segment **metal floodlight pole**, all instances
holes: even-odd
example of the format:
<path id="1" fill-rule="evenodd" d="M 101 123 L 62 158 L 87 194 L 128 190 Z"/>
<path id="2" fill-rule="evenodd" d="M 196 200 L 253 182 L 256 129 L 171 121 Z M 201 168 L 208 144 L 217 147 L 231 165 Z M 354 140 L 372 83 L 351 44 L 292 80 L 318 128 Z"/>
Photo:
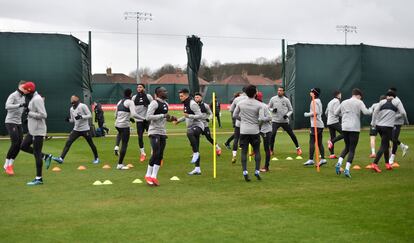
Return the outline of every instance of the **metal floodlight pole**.
<path id="1" fill-rule="evenodd" d="M 125 20 L 136 20 L 137 22 L 137 63 L 136 76 L 136 80 L 137 84 L 140 83 L 139 68 L 139 22 L 142 21 L 152 21 L 152 15 L 151 13 L 143 12 L 125 12 L 124 15 Z"/>
<path id="2" fill-rule="evenodd" d="M 357 33 L 357 28 L 356 26 L 344 25 L 337 25 L 336 27 L 337 31 L 338 31 L 344 32 L 345 42 L 345 46 L 347 43 L 347 34 L 350 33 Z"/>

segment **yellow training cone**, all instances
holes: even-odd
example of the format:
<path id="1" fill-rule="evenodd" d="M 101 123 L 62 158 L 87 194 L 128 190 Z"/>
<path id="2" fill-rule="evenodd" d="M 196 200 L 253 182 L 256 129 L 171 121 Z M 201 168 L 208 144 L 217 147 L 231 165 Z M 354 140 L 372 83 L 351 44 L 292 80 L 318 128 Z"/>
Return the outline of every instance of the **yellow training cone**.
<path id="1" fill-rule="evenodd" d="M 358 165 L 354 165 L 353 168 L 355 170 L 359 170 L 362 168 Z"/>
<path id="2" fill-rule="evenodd" d="M 98 180 L 94 182 L 93 185 L 102 185 L 102 182 Z"/>
<path id="3" fill-rule="evenodd" d="M 303 159 L 303 157 L 301 156 L 297 156 L 296 159 L 299 160 Z"/>
<path id="4" fill-rule="evenodd" d="M 132 168 L 135 166 L 132 164 L 128 164 L 127 167 Z"/>
<path id="5" fill-rule="evenodd" d="M 61 168 L 59 167 L 55 167 L 51 170 L 54 172 L 60 172 L 61 170 Z"/>
<path id="6" fill-rule="evenodd" d="M 343 172 L 344 172 L 344 170 L 341 166 L 340 171 Z"/>
<path id="7" fill-rule="evenodd" d="M 179 181 L 180 179 L 176 176 L 174 176 L 169 179 L 172 181 Z"/>
<path id="8" fill-rule="evenodd" d="M 109 185 L 113 184 L 110 180 L 106 180 L 101 184 L 105 185 Z"/>
<path id="9" fill-rule="evenodd" d="M 86 170 L 86 167 L 81 165 L 82 166 L 80 166 L 76 169 L 81 170 Z"/>
<path id="10" fill-rule="evenodd" d="M 139 179 L 135 179 L 132 183 L 137 184 L 141 184 L 142 182 L 143 181 Z"/>
<path id="11" fill-rule="evenodd" d="M 293 158 L 291 157 L 287 157 L 286 160 L 293 160 Z"/>
<path id="12" fill-rule="evenodd" d="M 105 165 L 101 168 L 106 169 L 110 169 L 111 167 L 112 166 L 105 164 L 107 165 Z"/>

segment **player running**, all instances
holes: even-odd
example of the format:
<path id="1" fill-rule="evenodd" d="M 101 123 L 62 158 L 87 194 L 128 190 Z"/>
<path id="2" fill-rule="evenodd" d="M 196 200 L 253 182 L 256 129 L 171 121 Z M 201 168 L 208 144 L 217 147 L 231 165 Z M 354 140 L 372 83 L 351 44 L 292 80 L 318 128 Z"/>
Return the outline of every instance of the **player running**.
<path id="1" fill-rule="evenodd" d="M 340 121 L 340 117 L 335 115 L 334 113 L 336 109 L 340 104 L 341 98 L 341 93 L 339 90 L 335 90 L 333 95 L 334 97 L 328 104 L 326 109 L 325 114 L 327 118 L 327 126 L 329 130 L 330 134 L 330 138 L 328 141 L 328 148 L 330 152 L 329 160 L 330 159 L 337 159 L 337 156 L 335 155 L 334 148 L 334 144 L 342 139 L 343 139 L 342 130 Z M 336 132 L 340 133 L 338 134 L 340 135 L 336 136 Z"/>

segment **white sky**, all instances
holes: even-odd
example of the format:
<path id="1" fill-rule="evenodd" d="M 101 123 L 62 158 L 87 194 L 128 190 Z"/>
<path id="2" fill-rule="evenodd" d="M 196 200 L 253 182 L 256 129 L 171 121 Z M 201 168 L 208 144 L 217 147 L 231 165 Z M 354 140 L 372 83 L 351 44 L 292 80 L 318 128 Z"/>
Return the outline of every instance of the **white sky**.
<path id="1" fill-rule="evenodd" d="M 123 20 L 124 11 L 137 11 L 152 12 L 154 21 L 140 23 L 140 67 L 158 68 L 166 63 L 177 64 L 182 66 L 186 65 L 185 35 L 199 34 L 204 44 L 202 57 L 210 63 L 217 60 L 223 63 L 228 62 L 253 61 L 259 57 L 274 58 L 281 54 L 281 38 L 286 38 L 289 44 L 298 42 L 340 44 L 344 44 L 344 34 L 336 30 L 336 25 L 356 25 L 359 33 L 348 34 L 348 44 L 357 44 L 362 43 L 376 45 L 414 48 L 414 33 L 412 25 L 414 21 L 414 1 L 406 0 L 367 0 L 363 1 L 351 0 L 315 0 L 311 1 L 301 0 L 256 0 L 252 1 L 244 0 L 151 0 L 73 0 L 69 1 L 49 0 L 0 0 L 0 31 L 52 32 L 65 33 L 71 32 L 76 37 L 87 43 L 87 31 L 92 30 L 92 53 L 93 73 L 104 73 L 107 66 L 111 66 L 114 72 L 128 73 L 136 69 L 136 22 Z M 259 38 L 260 39 L 215 38 L 211 36 L 231 36 Z M 179 36 L 154 36 L 147 33 L 181 35 Z M 107 33 L 107 32 L 130 33 L 126 34 Z"/>

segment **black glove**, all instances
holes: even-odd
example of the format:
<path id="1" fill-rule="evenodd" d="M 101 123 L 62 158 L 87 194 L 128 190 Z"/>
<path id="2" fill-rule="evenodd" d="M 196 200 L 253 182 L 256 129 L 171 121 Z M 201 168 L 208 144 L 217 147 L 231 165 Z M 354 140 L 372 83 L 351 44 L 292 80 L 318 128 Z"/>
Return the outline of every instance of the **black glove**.
<path id="1" fill-rule="evenodd" d="M 24 108 L 28 107 L 28 104 L 27 103 L 23 103 L 18 106 L 20 107 L 26 107 Z"/>
<path id="2" fill-rule="evenodd" d="M 132 118 L 130 118 L 130 122 L 136 123 L 134 122 L 136 121 Z"/>
<path id="3" fill-rule="evenodd" d="M 75 118 L 75 120 L 83 119 L 82 118 L 82 116 L 78 114 Z"/>
<path id="4" fill-rule="evenodd" d="M 272 111 L 273 113 L 277 113 L 277 108 L 274 108 Z"/>
<path id="5" fill-rule="evenodd" d="M 68 122 L 70 121 L 70 117 L 68 116 L 66 116 L 65 121 Z"/>
<path id="6" fill-rule="evenodd" d="M 283 116 L 284 119 L 288 119 L 288 116 L 286 115 Z"/>
<path id="7" fill-rule="evenodd" d="M 207 119 L 205 120 L 208 122 L 211 120 Z"/>
<path id="8" fill-rule="evenodd" d="M 170 121 L 171 120 L 171 116 L 169 114 L 165 114 L 165 119 L 166 117 L 167 121 Z"/>

